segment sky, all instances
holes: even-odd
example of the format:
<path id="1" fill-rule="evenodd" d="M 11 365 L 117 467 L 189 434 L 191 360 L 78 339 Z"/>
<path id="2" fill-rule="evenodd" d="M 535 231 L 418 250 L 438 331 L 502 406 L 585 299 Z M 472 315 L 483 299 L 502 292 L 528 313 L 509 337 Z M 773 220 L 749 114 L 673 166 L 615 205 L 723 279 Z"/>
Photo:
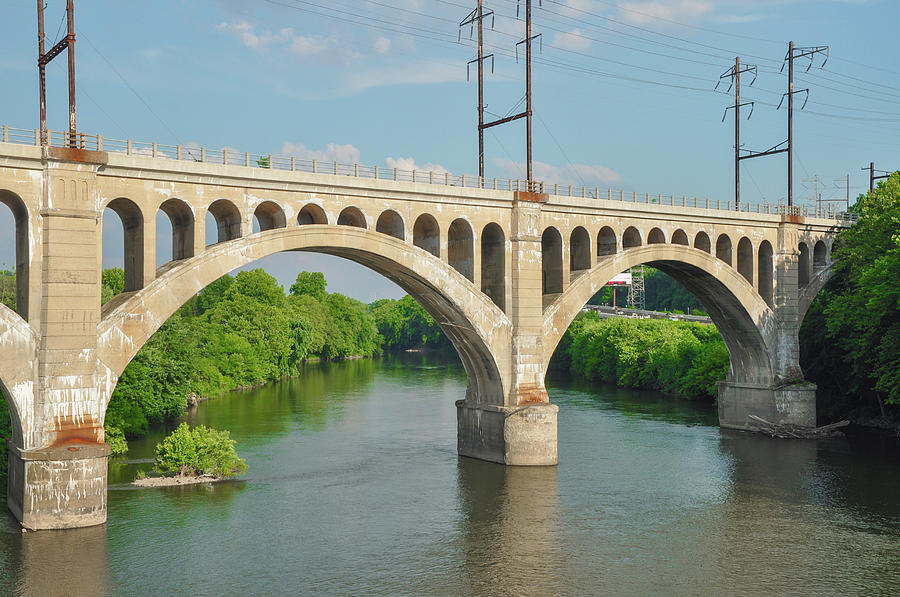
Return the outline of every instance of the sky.
<path id="1" fill-rule="evenodd" d="M 900 71 L 896 44 L 900 2 L 887 0 L 544 0 L 533 0 L 534 66 L 534 176 L 544 182 L 728 200 L 733 199 L 734 117 L 724 109 L 735 100 L 727 78 L 720 80 L 737 57 L 758 69 L 742 75 L 742 101 L 754 101 L 752 116 L 741 123 L 742 148 L 763 151 L 787 139 L 786 109 L 776 109 L 787 86 L 786 72 L 780 72 L 790 39 L 799 47 L 828 46 L 828 54 L 795 62 L 795 90 L 810 89 L 794 98 L 794 202 L 811 202 L 817 179 L 822 199 L 844 199 L 848 173 L 851 198 L 867 189 L 869 161 L 885 171 L 900 168 Z M 477 173 L 477 90 L 474 75 L 475 42 L 460 24 L 475 6 L 475 0 L 163 0 L 150 2 L 75 0 L 78 130 L 111 138 L 232 148 L 257 154 L 279 153 L 307 159 L 470 174 Z M 38 127 L 35 1 L 4 0 L 0 12 L 0 123 L 21 129 Z M 488 120 L 522 111 L 525 78 L 523 54 L 524 0 L 485 0 L 485 52 L 494 55 L 486 64 L 485 99 Z M 401 290 L 377 274 L 336 257 L 289 252 L 258 261 L 287 288 L 300 270 L 324 271 L 330 289 L 363 300 L 402 296 Z M 520 121 L 485 132 L 486 177 L 524 178 L 525 125 Z M 776 203 L 786 198 L 786 158 L 781 155 L 741 161 L 742 200 Z M 64 55 L 47 67 L 49 128 L 66 129 L 67 103 Z M 110 211 L 104 218 L 104 268 L 121 264 L 121 225 Z M 0 267 L 14 263 L 13 222 L 10 211 L 0 207 Z M 47 0 L 46 29 L 49 47 L 64 34 L 64 0 Z M 171 255 L 168 220 L 158 218 L 160 263 Z"/>

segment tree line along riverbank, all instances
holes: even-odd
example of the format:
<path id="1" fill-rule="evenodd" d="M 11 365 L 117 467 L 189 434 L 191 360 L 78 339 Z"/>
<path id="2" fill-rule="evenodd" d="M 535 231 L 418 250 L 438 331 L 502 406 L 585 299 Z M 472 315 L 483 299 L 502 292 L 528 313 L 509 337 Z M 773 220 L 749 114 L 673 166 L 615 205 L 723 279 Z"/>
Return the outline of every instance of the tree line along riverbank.
<path id="1" fill-rule="evenodd" d="M 218 279 L 185 304 L 158 330 L 126 368 L 114 392 L 106 417 L 107 440 L 118 454 L 127 449 L 126 438 L 145 434 L 150 425 L 182 416 L 189 396 L 214 396 L 233 389 L 252 387 L 298 373 L 304 360 L 369 357 L 385 351 L 427 346 L 450 347 L 438 324 L 410 297 L 365 304 L 338 293 L 329 293 L 322 273 L 301 272 L 287 293 L 265 270 L 257 269 Z M 900 416 L 900 173 L 894 173 L 871 194 L 860 196 L 853 209 L 860 215 L 859 223 L 840 234 L 834 245 L 834 275 L 809 310 L 800 332 L 801 364 L 808 379 L 818 384 L 817 409 L 822 421 L 848 418 L 894 426 Z M 551 367 L 590 379 L 630 387 L 654 389 L 691 398 L 714 400 L 716 382 L 726 376 L 729 361 L 727 349 L 713 326 L 664 320 L 604 319 L 585 313 L 575 319 L 556 352 Z M 699 311 L 700 303 L 667 275 L 646 267 L 647 308 L 658 310 Z M 124 289 L 124 273 L 118 268 L 103 271 L 103 302 Z M 1 270 L 0 301 L 15 309 L 15 271 Z M 6 468 L 5 441 L 10 435 L 9 412 L 0 396 L 0 472 Z M 591 302 L 611 301 L 601 291 Z"/>

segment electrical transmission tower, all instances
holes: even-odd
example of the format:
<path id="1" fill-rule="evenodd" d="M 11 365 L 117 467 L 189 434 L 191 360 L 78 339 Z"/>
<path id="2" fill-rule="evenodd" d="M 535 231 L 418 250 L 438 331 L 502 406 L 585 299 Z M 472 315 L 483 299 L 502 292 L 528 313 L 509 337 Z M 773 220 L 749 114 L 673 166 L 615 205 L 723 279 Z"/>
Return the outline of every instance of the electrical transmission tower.
<path id="1" fill-rule="evenodd" d="M 805 106 L 809 96 L 809 89 L 794 90 L 794 61 L 799 58 L 809 58 L 809 65 L 807 71 L 812 67 L 816 55 L 825 54 L 825 59 L 819 68 L 823 68 L 828 58 L 828 46 L 805 47 L 797 48 L 791 40 L 783 62 L 782 72 L 784 68 L 784 64 L 788 64 L 788 90 L 783 96 L 776 109 L 780 109 L 787 97 L 787 139 L 765 151 L 759 152 L 744 150 L 747 154 L 736 157 L 737 161 L 782 153 L 787 153 L 787 203 L 789 208 L 793 206 L 793 96 L 798 93 L 805 93 L 806 97 L 802 106 L 801 111 Z M 735 103 L 736 117 L 740 106 L 739 96 Z M 731 70 L 725 73 L 719 78 L 734 76 Z M 736 66 L 732 69 L 736 72 L 740 71 L 739 63 L 736 59 Z"/>
<path id="2" fill-rule="evenodd" d="M 640 265 L 631 268 L 630 271 L 632 275 L 632 283 L 629 289 L 628 303 L 633 309 L 645 310 L 645 289 L 644 266 Z"/>

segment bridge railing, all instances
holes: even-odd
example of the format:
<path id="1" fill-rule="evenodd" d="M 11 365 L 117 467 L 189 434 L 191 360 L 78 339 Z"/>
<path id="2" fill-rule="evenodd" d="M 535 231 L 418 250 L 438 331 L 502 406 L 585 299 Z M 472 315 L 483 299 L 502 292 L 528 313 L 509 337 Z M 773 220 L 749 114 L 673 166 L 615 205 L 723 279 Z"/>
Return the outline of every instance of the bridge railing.
<path id="1" fill-rule="evenodd" d="M 736 206 L 733 201 L 683 196 L 642 193 L 632 191 L 592 188 L 513 179 L 485 178 L 465 174 L 457 175 L 444 171 L 423 171 L 305 159 L 283 154 L 254 154 L 229 147 L 208 149 L 195 144 L 173 145 L 108 138 L 80 133 L 73 136 L 66 131 L 48 130 L 48 144 L 55 147 L 76 147 L 82 149 L 167 159 L 313 173 L 471 188 L 478 188 L 511 191 L 530 191 L 588 199 L 642 203 L 652 205 L 772 214 L 818 217 L 837 220 L 844 225 L 850 225 L 858 219 L 858 214 L 839 210 L 832 207 L 788 206 L 782 204 L 754 203 L 742 203 Z M 41 146 L 40 130 L 35 129 L 19 129 L 3 125 L 0 142 Z"/>

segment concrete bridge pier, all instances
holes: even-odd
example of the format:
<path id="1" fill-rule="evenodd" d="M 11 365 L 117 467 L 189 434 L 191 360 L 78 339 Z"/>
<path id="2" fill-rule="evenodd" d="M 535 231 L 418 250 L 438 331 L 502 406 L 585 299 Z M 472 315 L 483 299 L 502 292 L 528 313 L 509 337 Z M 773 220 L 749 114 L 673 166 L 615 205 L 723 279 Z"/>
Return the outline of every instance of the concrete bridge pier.
<path id="1" fill-rule="evenodd" d="M 750 429 L 748 415 L 752 414 L 776 424 L 790 424 L 806 427 L 816 427 L 816 385 L 805 380 L 799 362 L 799 329 L 802 322 L 798 288 L 800 267 L 799 228 L 796 217 L 786 216 L 778 229 L 777 246 L 774 257 L 772 318 L 757 323 L 767 346 L 768 367 L 755 364 L 737 363 L 744 369 L 745 379 L 734 380 L 735 361 L 733 357 L 728 379 L 718 383 L 718 403 L 720 426 L 741 429 Z"/>
<path id="2" fill-rule="evenodd" d="M 546 194 L 516 191 L 511 212 L 510 241 L 511 294 L 508 312 L 513 327 L 508 363 L 497 363 L 508 371 L 505 395 L 482 397 L 467 396 L 466 400 L 458 401 L 458 453 L 463 456 L 472 457 L 508 465 L 556 465 L 558 461 L 557 417 L 558 406 L 550 403 L 544 384 L 543 343 L 543 322 L 541 220 L 541 206 L 549 199 Z"/>
<path id="3" fill-rule="evenodd" d="M 96 163 L 45 158 L 38 233 L 41 242 L 40 314 L 32 314 L 29 322 L 36 333 L 33 345 L 23 349 L 31 351 L 30 366 L 24 368 L 10 394 L 15 403 L 21 429 L 9 443 L 8 507 L 26 529 L 53 529 L 89 526 L 106 522 L 107 468 L 108 447 L 104 442 L 102 392 L 113 384 L 109 378 L 98 373 L 97 328 L 100 318 L 98 287 L 100 275 L 100 210 Z"/>

